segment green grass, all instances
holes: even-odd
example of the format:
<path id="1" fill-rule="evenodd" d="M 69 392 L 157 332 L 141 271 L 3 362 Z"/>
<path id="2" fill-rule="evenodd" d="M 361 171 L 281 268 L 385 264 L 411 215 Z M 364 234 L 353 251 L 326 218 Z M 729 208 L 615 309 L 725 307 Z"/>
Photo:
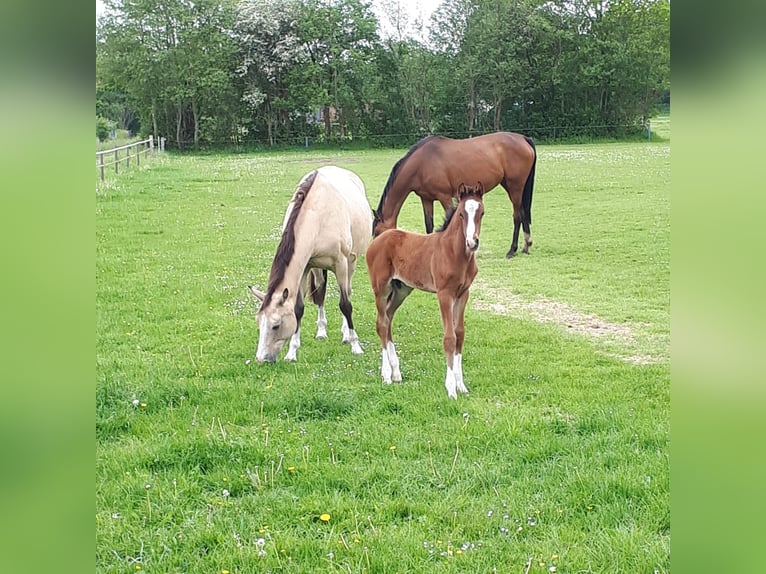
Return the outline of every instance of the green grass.
<path id="1" fill-rule="evenodd" d="M 454 401 L 446 397 L 438 306 L 433 295 L 415 292 L 404 304 L 393 323 L 405 383 L 386 386 L 380 381 L 374 305 L 364 263 L 354 276 L 354 317 L 365 354 L 356 358 L 340 343 L 337 287 L 328 290 L 328 341 L 312 339 L 316 310 L 307 306 L 299 362 L 249 366 L 257 341 L 256 308 L 245 286 L 266 284 L 286 203 L 302 174 L 329 161 L 354 170 L 364 179 L 371 205 L 376 205 L 389 171 L 404 150 L 181 156 L 158 156 L 97 186 L 96 568 L 98 572 L 238 572 L 531 572 L 670 572 L 669 445 L 669 145 L 662 142 L 572 146 L 540 146 L 533 215 L 533 254 L 505 261 L 512 228 L 510 203 L 502 189 L 487 194 L 477 280 L 466 315 L 465 380 L 471 394 Z M 400 226 L 421 230 L 420 205 L 413 196 L 405 203 Z"/>

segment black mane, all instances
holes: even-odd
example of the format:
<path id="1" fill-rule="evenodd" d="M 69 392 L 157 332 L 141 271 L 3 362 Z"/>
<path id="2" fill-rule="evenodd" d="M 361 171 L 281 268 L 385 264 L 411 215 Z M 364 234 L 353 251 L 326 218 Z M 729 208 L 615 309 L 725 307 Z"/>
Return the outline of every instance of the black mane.
<path id="1" fill-rule="evenodd" d="M 388 193 L 393 184 L 395 179 L 404 163 L 408 160 L 411 155 L 426 143 L 437 136 L 429 135 L 414 144 L 402 158 L 395 163 L 391 171 L 378 205 L 378 206 L 374 213 L 376 220 L 381 220 L 382 214 L 382 208 Z"/>
<path id="2" fill-rule="evenodd" d="M 268 306 L 277 287 L 283 280 L 286 269 L 294 254 L 295 248 L 295 224 L 301 208 L 308 194 L 312 187 L 318 172 L 314 170 L 305 177 L 299 185 L 292 199 L 294 205 L 284 230 L 273 261 L 269 278 L 269 282 L 262 306 L 263 309 Z"/>

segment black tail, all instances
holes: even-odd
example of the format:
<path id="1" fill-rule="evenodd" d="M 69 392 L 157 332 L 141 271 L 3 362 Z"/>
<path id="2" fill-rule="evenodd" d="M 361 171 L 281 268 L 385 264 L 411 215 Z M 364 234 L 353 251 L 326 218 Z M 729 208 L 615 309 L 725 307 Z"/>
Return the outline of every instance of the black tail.
<path id="1" fill-rule="evenodd" d="M 531 224 L 531 211 L 535 174 L 537 155 L 535 144 L 532 138 L 525 136 L 526 140 L 533 150 L 535 155 L 534 160 L 524 187 L 522 198 L 522 205 L 528 224 Z"/>

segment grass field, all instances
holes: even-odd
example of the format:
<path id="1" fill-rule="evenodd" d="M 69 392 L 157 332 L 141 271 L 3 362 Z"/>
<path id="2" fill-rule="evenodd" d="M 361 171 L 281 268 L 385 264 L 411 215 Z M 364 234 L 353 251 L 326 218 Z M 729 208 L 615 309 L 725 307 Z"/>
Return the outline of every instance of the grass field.
<path id="1" fill-rule="evenodd" d="M 257 341 L 256 308 L 245 286 L 265 287 L 287 201 L 303 173 L 330 162 L 358 172 L 375 207 L 390 169 L 405 150 L 178 156 L 158 156 L 97 186 L 96 557 L 96 572 L 359 572 L 664 573 L 670 571 L 669 432 L 670 147 L 667 142 L 540 147 L 533 212 L 533 253 L 507 261 L 512 209 L 505 193 L 497 189 L 486 195 L 478 275 L 466 314 L 465 381 L 471 393 L 454 401 L 446 397 L 438 306 L 433 295 L 413 292 L 393 323 L 405 382 L 388 386 L 381 383 L 374 305 L 364 263 L 354 276 L 354 318 L 365 354 L 354 357 L 340 342 L 337 287 L 328 293 L 329 340 L 312 339 L 316 310 L 307 306 L 299 361 L 258 367 L 252 359 Z M 411 196 L 399 221 L 402 228 L 422 229 L 420 204 Z"/>

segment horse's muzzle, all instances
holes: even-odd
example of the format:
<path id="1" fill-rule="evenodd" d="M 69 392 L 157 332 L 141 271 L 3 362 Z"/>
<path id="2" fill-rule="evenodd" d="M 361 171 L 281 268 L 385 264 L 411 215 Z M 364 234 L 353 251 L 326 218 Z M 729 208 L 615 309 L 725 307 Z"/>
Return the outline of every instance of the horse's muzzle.
<path id="1" fill-rule="evenodd" d="M 479 238 L 477 237 L 472 240 L 474 241 L 466 240 L 466 246 L 469 251 L 473 251 L 474 252 L 478 250 L 479 246 Z"/>
<path id="2" fill-rule="evenodd" d="M 263 364 L 264 362 L 271 363 L 275 363 L 276 361 L 276 355 L 266 355 L 261 357 L 257 356 L 256 355 L 256 360 L 259 364 Z"/>

